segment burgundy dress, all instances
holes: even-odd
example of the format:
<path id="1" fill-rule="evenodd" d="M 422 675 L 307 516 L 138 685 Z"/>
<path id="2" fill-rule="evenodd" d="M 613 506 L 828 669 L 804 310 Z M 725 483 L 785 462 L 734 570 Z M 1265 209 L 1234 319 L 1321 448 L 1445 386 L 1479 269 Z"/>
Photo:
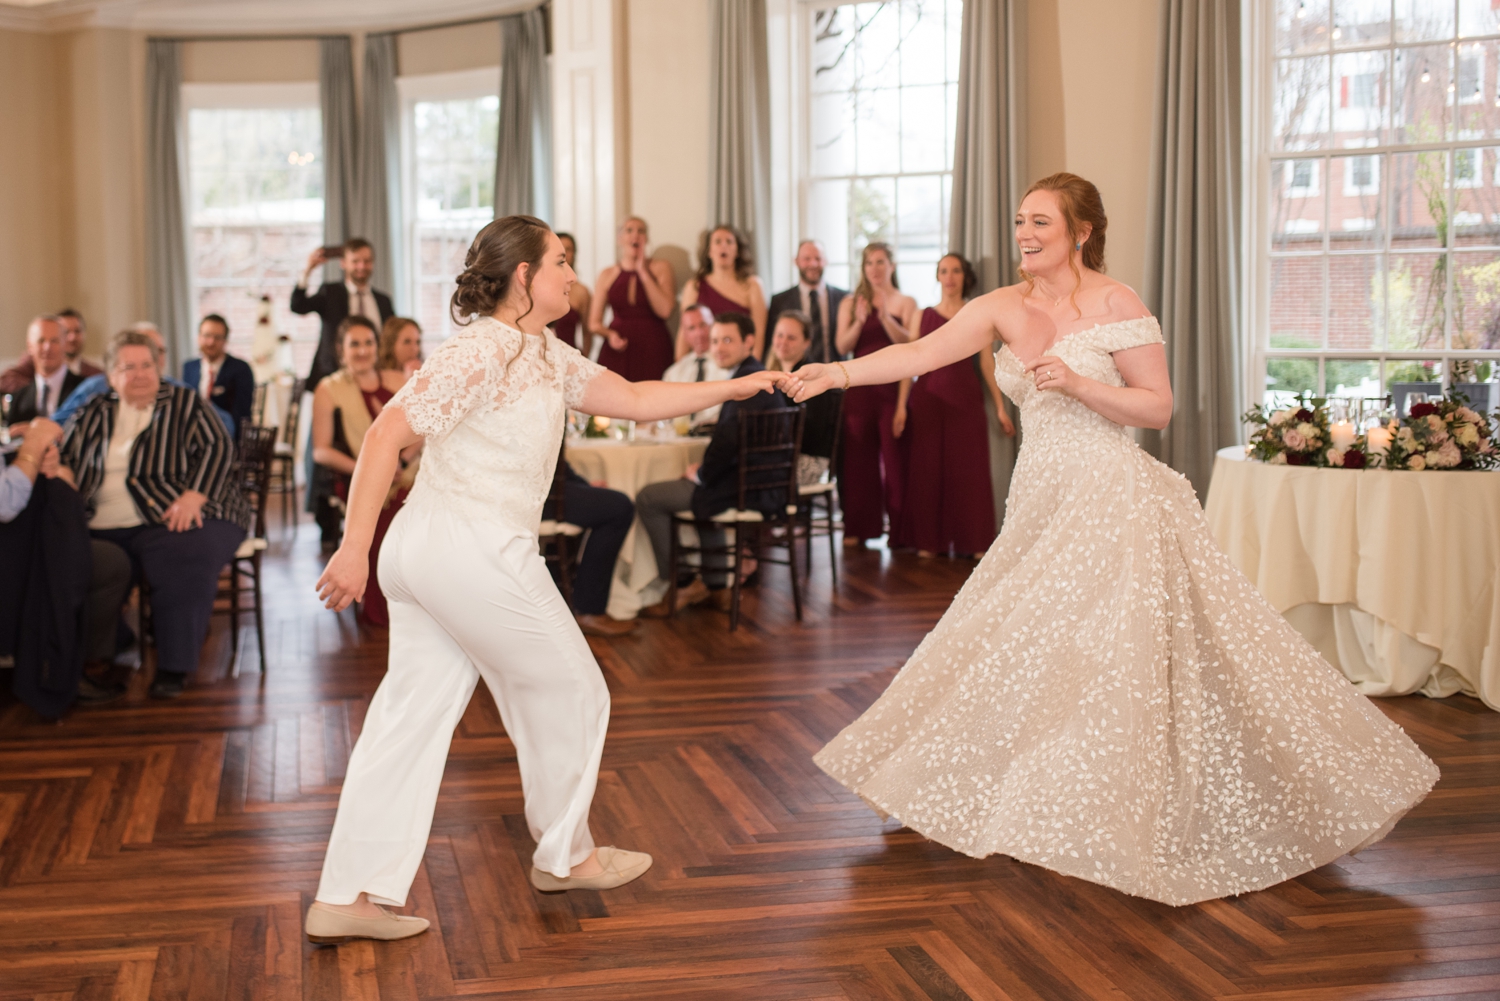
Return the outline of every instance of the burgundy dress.
<path id="1" fill-rule="evenodd" d="M 894 436 L 892 424 L 896 409 L 898 390 L 896 384 L 851 387 L 845 394 L 842 463 L 839 492 L 846 536 L 861 539 L 876 538 L 886 533 L 886 519 L 889 515 L 892 547 L 910 544 L 902 537 L 902 490 L 905 480 L 901 441 Z M 874 308 L 861 329 L 853 353 L 856 359 L 892 344 Z"/>
<path id="2" fill-rule="evenodd" d="M 555 336 L 561 341 L 582 351 L 584 347 L 579 336 L 580 327 L 582 319 L 575 309 L 570 308 L 568 312 L 561 318 L 554 322 L 553 329 Z"/>
<path id="3" fill-rule="evenodd" d="M 659 380 L 674 359 L 674 346 L 667 325 L 652 309 L 636 273 L 622 270 L 607 292 L 607 302 L 614 313 L 609 326 L 628 341 L 626 351 L 616 351 L 607 341 L 602 345 L 597 361 L 602 365 L 629 381 Z"/>
<path id="4" fill-rule="evenodd" d="M 990 470 L 988 417 L 985 408 L 983 384 L 974 358 L 967 358 L 920 376 L 912 387 L 907 404 L 908 418 L 904 434 L 908 446 L 906 487 L 903 498 L 904 537 L 917 549 L 938 553 L 955 552 L 966 555 L 986 552 L 997 535 Z M 948 321 L 936 309 L 927 308 L 921 316 L 920 335 L 927 336 Z"/>
<path id="5" fill-rule="evenodd" d="M 697 283 L 697 300 L 698 304 L 708 307 L 716 317 L 722 312 L 730 312 L 739 313 L 748 317 L 751 313 L 749 305 L 736 302 L 719 292 L 705 279 L 699 279 Z"/>
<path id="6" fill-rule="evenodd" d="M 379 553 L 385 536 L 396 514 L 403 505 L 407 493 L 404 489 L 397 492 L 380 511 L 369 551 L 369 569 L 365 593 L 358 612 L 359 618 L 371 625 L 389 626 L 388 606 L 379 583 L 378 570 Z M 367 410 L 373 420 L 394 395 L 391 390 L 382 385 L 372 391 L 361 390 Z M 335 485 L 335 493 L 347 504 L 350 477 L 339 476 Z M 334 444 L 347 454 L 350 450 L 346 443 L 336 440 Z"/>

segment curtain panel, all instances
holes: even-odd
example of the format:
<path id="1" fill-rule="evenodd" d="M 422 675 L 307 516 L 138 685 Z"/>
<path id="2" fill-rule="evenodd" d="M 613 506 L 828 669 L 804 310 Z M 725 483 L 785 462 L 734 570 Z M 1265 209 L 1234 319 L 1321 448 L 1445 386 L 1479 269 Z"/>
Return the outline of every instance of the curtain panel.
<path id="1" fill-rule="evenodd" d="M 498 135 L 495 166 L 494 213 L 496 218 L 514 214 L 532 214 L 550 223 L 552 216 L 552 162 L 550 74 L 547 59 L 547 8 L 539 7 L 521 14 L 500 18 L 501 56 Z"/>
<path id="2" fill-rule="evenodd" d="M 757 265 L 766 262 L 770 232 L 770 169 L 769 74 L 766 6 L 764 0 L 711 0 L 711 56 L 709 225 L 731 224 L 747 235 Z"/>
<path id="3" fill-rule="evenodd" d="M 392 291 L 397 313 L 404 315 L 407 307 L 406 283 L 398 283 L 395 277 L 403 273 L 404 248 L 401 238 L 400 104 L 397 87 L 397 39 L 393 32 L 367 35 L 364 50 L 363 100 L 358 138 L 358 171 L 349 234 L 368 238 L 376 248 L 373 287 Z"/>
<path id="4" fill-rule="evenodd" d="M 191 274 L 188 262 L 188 210 L 182 176 L 185 154 L 185 129 L 181 111 L 180 42 L 170 39 L 149 39 L 147 46 L 146 83 L 147 121 L 147 222 L 148 304 L 151 317 L 160 330 L 168 347 L 171 371 L 177 370 L 182 360 L 197 354 L 191 295 Z"/>
<path id="5" fill-rule="evenodd" d="M 324 165 L 324 243 L 330 245 L 341 243 L 355 234 L 350 231 L 356 179 L 356 107 L 351 39 L 347 36 L 320 38 L 320 70 L 319 87 L 321 111 Z M 325 267 L 325 281 L 341 280 L 342 273 L 337 261 L 331 261 Z M 387 247 L 377 247 L 377 260 L 386 253 Z"/>
<path id="6" fill-rule="evenodd" d="M 1163 0 L 1161 62 L 1158 75 L 1152 182 L 1147 212 L 1150 223 L 1144 302 L 1161 320 L 1174 396 L 1174 413 L 1165 432 L 1146 431 L 1142 445 L 1189 479 L 1202 499 L 1206 495 L 1217 449 L 1240 442 L 1242 352 L 1239 325 L 1239 215 L 1241 204 L 1241 5 L 1210 0 Z"/>

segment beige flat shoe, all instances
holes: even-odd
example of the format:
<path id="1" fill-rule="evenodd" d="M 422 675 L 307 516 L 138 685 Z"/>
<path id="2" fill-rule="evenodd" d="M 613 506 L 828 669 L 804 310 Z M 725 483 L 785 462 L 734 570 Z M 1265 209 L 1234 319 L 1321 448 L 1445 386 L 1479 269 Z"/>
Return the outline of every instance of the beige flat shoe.
<path id="1" fill-rule="evenodd" d="M 412 937 L 427 930 L 430 923 L 426 918 L 398 915 L 381 906 L 382 917 L 365 917 L 349 915 L 315 901 L 308 910 L 305 927 L 308 940 L 316 944 L 339 944 L 355 939 L 369 939 L 381 941 L 392 941 Z"/>
<path id="2" fill-rule="evenodd" d="M 560 878 L 533 867 L 530 876 L 532 885 L 541 892 L 553 893 L 577 889 L 603 890 L 618 887 L 634 880 L 643 874 L 651 867 L 653 860 L 649 854 L 606 846 L 598 848 L 598 859 L 603 869 L 601 873 L 590 876 Z"/>

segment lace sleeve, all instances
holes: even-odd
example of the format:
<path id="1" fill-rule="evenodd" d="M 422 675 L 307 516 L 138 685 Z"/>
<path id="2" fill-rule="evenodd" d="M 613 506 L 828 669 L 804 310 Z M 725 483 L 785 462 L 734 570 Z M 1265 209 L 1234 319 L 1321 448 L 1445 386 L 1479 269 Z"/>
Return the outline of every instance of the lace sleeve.
<path id="1" fill-rule="evenodd" d="M 1100 329 L 1096 342 L 1102 351 L 1111 353 L 1145 345 L 1164 343 L 1158 322 L 1153 315 L 1136 319 L 1114 323 Z"/>
<path id="2" fill-rule="evenodd" d="M 452 337 L 427 359 L 415 375 L 392 398 L 389 405 L 399 405 L 405 413 L 409 425 L 413 431 L 425 437 L 444 434 L 455 426 L 477 406 L 496 395 L 496 388 L 493 384 L 496 348 L 489 338 L 475 331 L 467 331 Z"/>
<path id="3" fill-rule="evenodd" d="M 559 362 L 563 376 L 563 392 L 565 404 L 569 409 L 579 409 L 589 383 L 600 373 L 607 370 L 603 366 L 593 361 L 573 347 L 559 340 L 554 340 L 550 346 L 555 350 L 560 347 L 562 351 Z"/>

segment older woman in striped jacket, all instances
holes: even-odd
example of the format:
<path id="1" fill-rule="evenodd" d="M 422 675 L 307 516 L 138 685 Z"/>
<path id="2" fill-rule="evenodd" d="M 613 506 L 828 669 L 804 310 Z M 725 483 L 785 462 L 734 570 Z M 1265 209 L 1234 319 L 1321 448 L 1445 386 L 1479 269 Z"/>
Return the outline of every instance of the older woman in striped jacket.
<path id="1" fill-rule="evenodd" d="M 159 380 L 159 344 L 144 333 L 126 331 L 113 337 L 105 360 L 111 391 L 90 401 L 78 414 L 63 443 L 62 458 L 84 502 L 92 536 L 118 544 L 128 552 L 136 579 L 144 579 L 151 589 L 154 631 L 159 653 L 157 672 L 150 694 L 157 698 L 174 698 L 181 693 L 186 675 L 194 670 L 207 632 L 219 574 L 244 539 L 253 515 L 232 477 L 234 447 L 224 425 L 195 391 Z"/>

